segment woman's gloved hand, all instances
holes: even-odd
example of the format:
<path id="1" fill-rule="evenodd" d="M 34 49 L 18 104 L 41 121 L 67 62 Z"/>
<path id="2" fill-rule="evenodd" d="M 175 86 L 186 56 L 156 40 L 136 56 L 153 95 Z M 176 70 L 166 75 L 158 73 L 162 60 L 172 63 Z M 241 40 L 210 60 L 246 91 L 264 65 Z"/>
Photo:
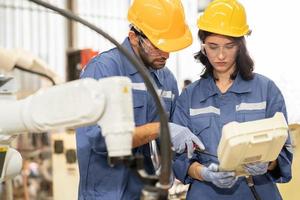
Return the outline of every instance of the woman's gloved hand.
<path id="1" fill-rule="evenodd" d="M 218 169 L 218 165 L 214 163 L 212 163 L 207 167 L 203 166 L 200 171 L 200 174 L 204 181 L 212 182 L 215 185 L 220 188 L 231 188 L 236 182 L 238 178 L 236 177 L 234 172 L 219 172 Z"/>
<path id="2" fill-rule="evenodd" d="M 186 149 L 188 158 L 191 158 L 193 154 L 194 148 L 194 144 L 200 148 L 200 149 L 204 150 L 205 148 L 203 144 L 197 136 L 195 135 L 186 127 L 181 126 L 173 123 L 169 123 L 170 133 L 171 137 L 171 141 L 174 149 L 177 153 L 183 153 Z"/>
<path id="3" fill-rule="evenodd" d="M 262 162 L 260 163 L 250 164 L 246 164 L 244 167 L 244 168 L 249 174 L 253 176 L 257 175 L 261 175 L 266 173 L 267 172 L 269 163 L 267 162 Z"/>

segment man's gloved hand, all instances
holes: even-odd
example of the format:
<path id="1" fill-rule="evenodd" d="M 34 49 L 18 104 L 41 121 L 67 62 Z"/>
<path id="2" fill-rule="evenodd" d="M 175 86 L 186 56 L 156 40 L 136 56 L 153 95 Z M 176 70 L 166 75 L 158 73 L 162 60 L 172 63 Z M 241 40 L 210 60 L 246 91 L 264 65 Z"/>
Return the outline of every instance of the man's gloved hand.
<path id="1" fill-rule="evenodd" d="M 220 188 L 231 188 L 236 182 L 238 178 L 236 177 L 234 172 L 219 172 L 218 169 L 218 165 L 214 163 L 213 163 L 208 166 L 210 167 L 202 167 L 201 171 L 200 172 L 201 177 L 206 181 L 211 182 L 215 185 Z"/>
<path id="2" fill-rule="evenodd" d="M 196 136 L 186 127 L 181 126 L 173 123 L 169 123 L 170 133 L 171 137 L 171 141 L 173 145 L 174 150 L 178 153 L 183 153 L 187 148 L 187 152 L 188 158 L 191 158 L 193 154 L 194 148 L 194 144 L 196 144 L 200 149 L 204 150 L 205 148 L 203 144 L 197 136 Z"/>
<path id="3" fill-rule="evenodd" d="M 261 175 L 266 173 L 268 169 L 268 162 L 263 162 L 259 163 L 251 164 L 246 164 L 244 167 L 244 168 L 249 174 L 253 176 L 257 175 Z"/>

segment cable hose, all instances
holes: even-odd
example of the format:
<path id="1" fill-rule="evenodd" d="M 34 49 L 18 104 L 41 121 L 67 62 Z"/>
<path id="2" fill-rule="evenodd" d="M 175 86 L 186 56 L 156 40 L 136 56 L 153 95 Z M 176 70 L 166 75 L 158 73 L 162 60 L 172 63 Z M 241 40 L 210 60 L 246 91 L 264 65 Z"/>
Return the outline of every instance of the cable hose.
<path id="1" fill-rule="evenodd" d="M 203 154 L 208 155 L 212 157 L 219 158 L 217 156 L 205 150 L 199 149 L 200 148 L 196 148 L 195 147 L 194 152 L 198 154 Z"/>
<path id="2" fill-rule="evenodd" d="M 246 180 L 247 184 L 249 187 L 253 195 L 255 200 L 261 200 L 261 199 L 255 188 L 255 187 L 252 176 L 248 176 L 247 178 L 246 176 Z"/>
<path id="3" fill-rule="evenodd" d="M 34 74 L 41 76 L 49 80 L 52 84 L 52 85 L 56 85 L 55 81 L 52 79 L 54 78 L 52 78 L 46 74 L 38 72 L 28 69 L 24 68 L 20 66 L 16 65 L 15 68 L 20 70 L 23 71 Z"/>

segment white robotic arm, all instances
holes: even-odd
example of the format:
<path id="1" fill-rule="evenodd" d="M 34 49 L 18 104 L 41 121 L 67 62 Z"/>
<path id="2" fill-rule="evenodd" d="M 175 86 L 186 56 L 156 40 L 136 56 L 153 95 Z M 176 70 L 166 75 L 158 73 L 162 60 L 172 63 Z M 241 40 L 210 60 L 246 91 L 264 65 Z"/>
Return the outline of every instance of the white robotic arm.
<path id="1" fill-rule="evenodd" d="M 25 70 L 29 70 L 33 72 L 43 74 L 51 78 L 56 84 L 62 82 L 61 78 L 53 71 L 51 69 L 44 61 L 30 53 L 22 49 L 8 49 L 0 48 L 0 73 L 1 75 L 1 71 L 10 71 L 14 69 L 17 66 Z"/>
<path id="2" fill-rule="evenodd" d="M 2 164 L 0 159 L 0 172 L 1 176 L 0 181 L 19 173 L 22 165 L 20 154 L 16 151 L 9 148 L 9 138 L 14 135 L 26 132 L 42 132 L 55 129 L 77 127 L 85 125 L 96 124 L 101 126 L 103 135 L 106 141 L 109 157 L 122 157 L 131 155 L 132 135 L 134 128 L 134 122 L 132 104 L 131 83 L 129 79 L 125 77 L 113 77 L 100 80 L 86 79 L 74 81 L 52 87 L 38 92 L 22 100 L 0 100 L 0 158 L 2 157 Z"/>

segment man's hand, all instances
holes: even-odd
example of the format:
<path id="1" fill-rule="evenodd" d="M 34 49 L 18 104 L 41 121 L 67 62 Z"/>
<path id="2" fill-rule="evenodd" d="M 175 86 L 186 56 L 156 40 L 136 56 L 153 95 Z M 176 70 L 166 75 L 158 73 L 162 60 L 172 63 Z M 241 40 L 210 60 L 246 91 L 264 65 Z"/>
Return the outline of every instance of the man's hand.
<path id="1" fill-rule="evenodd" d="M 193 154 L 194 148 L 194 144 L 198 146 L 200 149 L 204 150 L 205 148 L 203 144 L 197 136 L 195 135 L 186 127 L 181 126 L 173 123 L 169 123 L 170 133 L 171 137 L 171 141 L 173 145 L 174 150 L 178 153 L 183 153 L 187 148 L 187 152 L 188 158 L 191 158 Z"/>

